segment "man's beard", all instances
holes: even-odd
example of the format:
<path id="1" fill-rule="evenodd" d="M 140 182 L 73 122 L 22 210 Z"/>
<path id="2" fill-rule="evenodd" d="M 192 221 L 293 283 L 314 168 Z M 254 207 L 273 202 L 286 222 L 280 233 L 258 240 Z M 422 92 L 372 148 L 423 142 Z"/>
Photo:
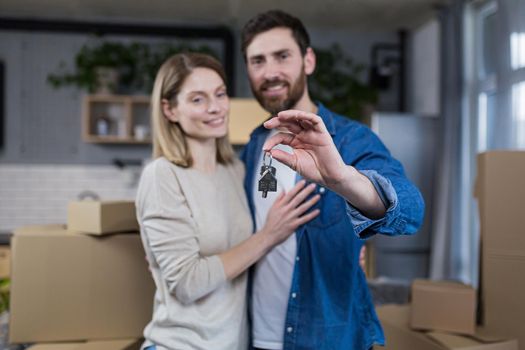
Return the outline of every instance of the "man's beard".
<path id="1" fill-rule="evenodd" d="M 290 84 L 286 81 L 278 79 L 264 82 L 257 90 L 252 83 L 250 85 L 253 93 L 256 99 L 262 107 L 272 115 L 275 115 L 284 110 L 292 109 L 302 97 L 305 90 L 306 82 L 306 74 L 302 73 L 293 83 L 290 88 Z M 264 95 L 262 91 L 266 87 L 276 84 L 282 84 L 286 87 L 288 87 L 288 94 L 285 96 L 268 97 Z"/>

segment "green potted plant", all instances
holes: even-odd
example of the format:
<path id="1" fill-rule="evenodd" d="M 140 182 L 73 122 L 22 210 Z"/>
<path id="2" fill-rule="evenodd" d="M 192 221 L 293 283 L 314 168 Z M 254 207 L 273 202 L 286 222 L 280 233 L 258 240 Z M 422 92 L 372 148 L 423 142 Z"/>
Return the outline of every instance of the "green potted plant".
<path id="1" fill-rule="evenodd" d="M 107 42 L 95 47 L 84 45 L 75 57 L 75 70 L 73 73 L 65 71 L 65 64 L 61 62 L 58 73 L 48 75 L 48 81 L 53 87 L 57 88 L 68 85 L 74 85 L 87 90 L 91 93 L 98 92 L 110 93 L 115 92 L 119 84 L 125 84 L 130 82 L 133 78 L 135 66 L 134 58 L 131 52 L 124 44 L 118 43 Z"/>
<path id="2" fill-rule="evenodd" d="M 317 100 L 326 105 L 335 112 L 360 121 L 365 121 L 370 115 L 378 100 L 378 91 L 371 86 L 363 82 L 362 75 L 366 70 L 366 65 L 355 63 L 353 59 L 349 57 L 344 53 L 339 45 L 335 44 L 329 49 L 314 49 L 317 58 L 316 71 L 309 77 L 309 90 L 313 99 Z"/>
<path id="3" fill-rule="evenodd" d="M 145 44 L 140 44 L 134 43 L 130 48 L 135 56 L 136 65 L 135 68 L 135 75 L 131 89 L 148 94 L 152 91 L 153 85 L 157 72 L 164 61 L 173 55 L 183 52 L 197 52 L 211 55 L 219 59 L 216 53 L 210 48 L 206 46 L 192 46 L 184 43 L 177 45 L 166 43 L 159 44 L 154 46 L 150 46 Z"/>
<path id="4" fill-rule="evenodd" d="M 205 46 L 195 47 L 186 44 L 174 45 L 168 43 L 153 45 L 136 42 L 125 44 L 114 42 L 105 42 L 97 46 L 90 46 L 84 45 L 75 57 L 75 69 L 73 73 L 67 71 L 65 63 L 61 62 L 58 73 L 48 74 L 48 81 L 53 87 L 58 88 L 68 85 L 73 85 L 92 93 L 113 93 L 118 91 L 125 93 L 150 93 L 153 86 L 153 82 L 160 65 L 169 57 L 174 54 L 185 51 L 190 51 L 206 53 L 216 56 L 213 50 Z"/>
<path id="5" fill-rule="evenodd" d="M 9 299 L 10 279 L 8 278 L 2 278 L 4 279 L 0 279 L 0 315 L 4 312 L 9 310 Z"/>

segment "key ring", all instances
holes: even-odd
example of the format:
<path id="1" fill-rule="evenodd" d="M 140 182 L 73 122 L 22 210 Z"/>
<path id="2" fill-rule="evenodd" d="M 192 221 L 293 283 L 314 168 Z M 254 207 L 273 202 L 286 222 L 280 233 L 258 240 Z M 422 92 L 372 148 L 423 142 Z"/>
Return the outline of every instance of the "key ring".
<path id="1" fill-rule="evenodd" d="M 269 165 L 271 168 L 273 158 L 270 152 L 264 152 L 263 157 L 263 165 L 266 165 L 266 157 L 268 153 L 269 159 L 270 159 L 268 167 Z"/>

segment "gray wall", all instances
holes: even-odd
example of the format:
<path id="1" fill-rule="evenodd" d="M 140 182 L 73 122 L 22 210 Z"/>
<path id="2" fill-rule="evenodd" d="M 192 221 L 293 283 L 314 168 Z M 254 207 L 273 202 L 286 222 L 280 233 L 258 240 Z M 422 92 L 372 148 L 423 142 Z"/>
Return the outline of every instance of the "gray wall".
<path id="1" fill-rule="evenodd" d="M 57 71 L 60 62 L 65 61 L 71 68 L 74 56 L 83 44 L 98 40 L 92 36 L 73 34 L 39 33 L 0 31 L 0 57 L 5 63 L 6 80 L 5 111 L 5 139 L 4 146 L 0 153 L 0 162 L 5 163 L 96 164 L 110 164 L 113 158 L 145 158 L 150 156 L 150 145 L 111 145 L 89 144 L 81 141 L 81 103 L 84 92 L 72 87 L 67 87 L 55 90 L 46 81 L 48 73 Z M 167 40 L 152 38 L 114 37 L 108 36 L 107 40 L 162 42 Z M 222 47 L 219 42 L 204 42 L 221 53 Z"/>
<path id="2" fill-rule="evenodd" d="M 0 151 L 0 163 L 83 164 L 110 164 L 114 158 L 147 158 L 150 154 L 150 146 L 89 144 L 81 141 L 81 100 L 84 92 L 71 87 L 56 90 L 47 85 L 46 78 L 49 73 L 55 71 L 60 61 L 66 61 L 71 68 L 74 55 L 84 43 L 99 39 L 82 34 L 71 34 L 20 32 L 2 30 L 0 34 L 0 59 L 5 62 L 6 77 L 5 116 L 5 139 L 4 146 Z M 327 47 L 336 42 L 357 61 L 368 64 L 371 46 L 378 42 L 397 42 L 397 33 L 380 32 L 376 33 L 354 33 L 342 30 L 327 30 L 314 28 L 310 30 L 313 45 L 322 48 Z M 236 95 L 242 97 L 251 96 L 242 57 L 239 52 L 236 58 Z M 396 109 L 397 95 L 395 90 L 382 94 L 379 109 L 387 111 Z M 106 39 L 149 41 L 166 41 L 162 39 L 151 38 L 115 37 L 107 36 Z M 206 41 L 206 43 L 221 52 L 222 45 L 218 42 Z M 234 36 L 239 37 L 239 30 L 235 29 Z"/>
<path id="3" fill-rule="evenodd" d="M 416 235 L 408 236 L 391 237 L 382 235 L 375 236 L 372 241 L 375 249 L 375 272 L 377 276 L 385 276 L 408 280 L 428 277 L 432 231 L 432 218 L 436 168 L 438 152 L 439 119 L 419 116 L 414 114 L 377 113 L 372 118 L 372 129 L 378 134 L 393 156 L 403 164 L 407 176 L 420 190 L 425 202 L 425 214 L 422 226 Z"/>

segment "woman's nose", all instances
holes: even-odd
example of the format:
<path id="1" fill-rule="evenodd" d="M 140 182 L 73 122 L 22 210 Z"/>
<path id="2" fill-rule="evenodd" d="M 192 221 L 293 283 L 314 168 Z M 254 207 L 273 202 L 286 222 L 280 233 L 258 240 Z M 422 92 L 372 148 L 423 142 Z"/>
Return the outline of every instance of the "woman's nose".
<path id="1" fill-rule="evenodd" d="M 216 113 L 220 110 L 220 106 L 217 100 L 215 99 L 211 99 L 208 105 L 208 113 Z"/>

